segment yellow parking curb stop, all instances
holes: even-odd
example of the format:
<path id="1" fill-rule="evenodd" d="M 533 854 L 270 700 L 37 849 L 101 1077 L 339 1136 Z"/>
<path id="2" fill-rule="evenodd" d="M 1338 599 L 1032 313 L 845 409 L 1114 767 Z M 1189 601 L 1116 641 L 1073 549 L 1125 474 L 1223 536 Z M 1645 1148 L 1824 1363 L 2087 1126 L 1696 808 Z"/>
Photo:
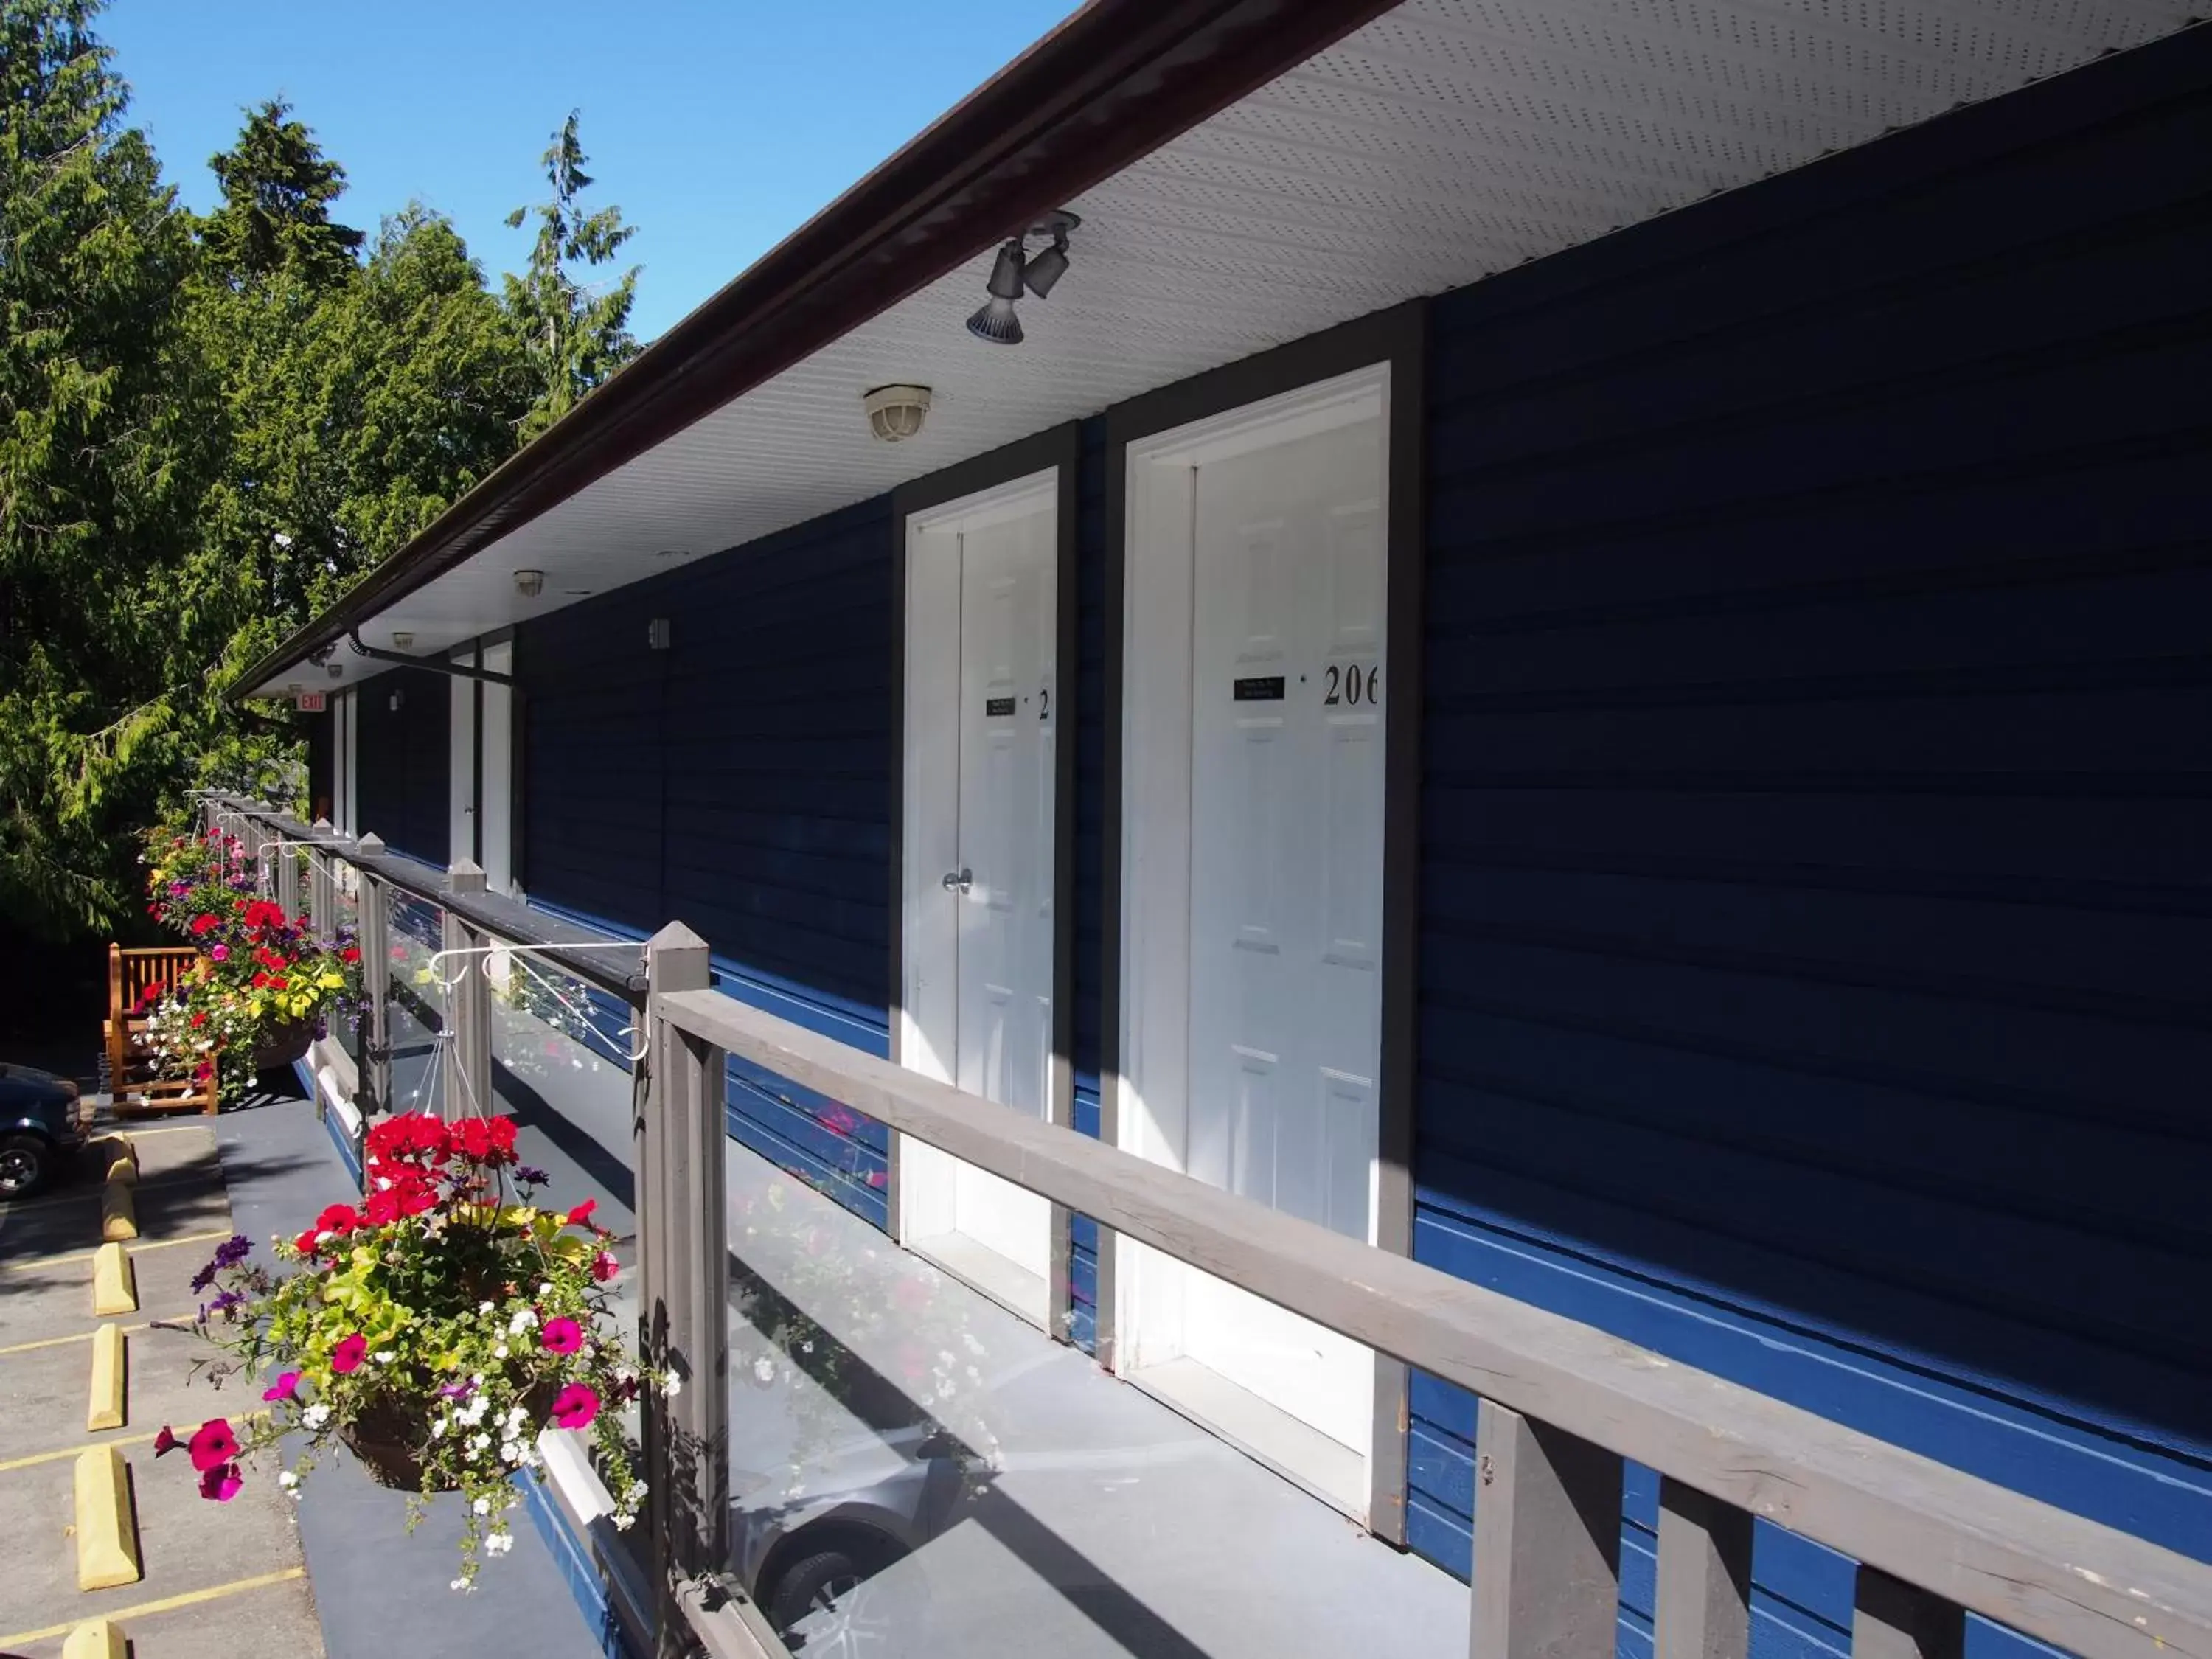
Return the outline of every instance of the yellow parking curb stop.
<path id="1" fill-rule="evenodd" d="M 86 1449 L 76 1460 L 74 1485 L 79 1590 L 92 1591 L 137 1582 L 142 1576 L 135 1521 L 130 1504 L 127 1467 L 119 1449 L 111 1443 Z"/>
<path id="2" fill-rule="evenodd" d="M 124 1425 L 126 1417 L 127 1351 L 123 1328 L 112 1322 L 103 1325 L 93 1338 L 89 1395 L 87 1426 L 89 1431 L 112 1430 Z"/>
<path id="3" fill-rule="evenodd" d="M 138 1230 L 135 1215 L 134 1186 L 131 1182 L 111 1180 L 102 1189 L 102 1238 L 110 1243 L 138 1238 Z"/>
<path id="4" fill-rule="evenodd" d="M 63 1648 L 62 1659 L 126 1659 L 127 1647 L 124 1631 L 111 1620 L 102 1617 L 79 1625 L 71 1631 Z"/>
<path id="5" fill-rule="evenodd" d="M 130 1258 L 119 1242 L 103 1244 L 94 1255 L 94 1315 L 101 1317 L 137 1310 L 134 1270 Z"/>

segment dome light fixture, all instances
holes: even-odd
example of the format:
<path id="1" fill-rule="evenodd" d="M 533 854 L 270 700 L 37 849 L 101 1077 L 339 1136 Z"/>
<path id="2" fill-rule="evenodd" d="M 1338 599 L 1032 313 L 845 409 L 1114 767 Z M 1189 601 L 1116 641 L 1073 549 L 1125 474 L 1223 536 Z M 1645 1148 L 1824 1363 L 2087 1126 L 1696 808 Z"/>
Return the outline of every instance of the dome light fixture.
<path id="1" fill-rule="evenodd" d="M 872 388 L 862 395 L 864 409 L 874 437 L 887 443 L 897 443 L 917 435 L 921 430 L 933 401 L 931 387 L 910 384 L 890 384 Z"/>
<path id="2" fill-rule="evenodd" d="M 532 568 L 516 569 L 513 574 L 513 579 L 518 593 L 526 599 L 537 597 L 543 592 L 544 577 L 543 570 Z"/>
<path id="3" fill-rule="evenodd" d="M 1025 336 L 1014 304 L 1025 292 L 1044 300 L 1068 270 L 1070 233 L 1081 222 L 1078 215 L 1059 210 L 1009 239 L 999 250 L 987 286 L 989 300 L 966 320 L 969 331 L 979 338 L 998 344 L 1018 344 Z M 1049 246 L 1032 258 L 1027 253 L 1027 241 L 1031 236 L 1049 239 Z"/>

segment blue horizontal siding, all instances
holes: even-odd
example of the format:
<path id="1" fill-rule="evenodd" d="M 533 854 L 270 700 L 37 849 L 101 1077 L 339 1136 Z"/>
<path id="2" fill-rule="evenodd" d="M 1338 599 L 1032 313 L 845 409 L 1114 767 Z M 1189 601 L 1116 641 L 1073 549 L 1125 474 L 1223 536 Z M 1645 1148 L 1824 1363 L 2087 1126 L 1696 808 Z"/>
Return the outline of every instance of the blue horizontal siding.
<path id="1" fill-rule="evenodd" d="M 450 678 L 432 671 L 402 667 L 388 670 L 362 684 L 353 696 L 358 721 L 356 746 L 357 834 L 376 834 L 389 848 L 444 870 L 450 862 Z"/>
<path id="2" fill-rule="evenodd" d="M 527 691 L 524 878 L 535 903 L 636 938 L 679 919 L 708 939 L 718 989 L 875 1055 L 888 1054 L 888 907 L 892 738 L 890 729 L 890 540 L 888 499 L 878 499 L 560 611 L 520 630 L 516 663 Z M 885 1222 L 885 1137 L 882 1126 L 733 1059 L 726 1093 L 732 1135 L 880 1226 Z M 669 618 L 671 648 L 648 649 L 647 623 Z"/>
<path id="3" fill-rule="evenodd" d="M 1420 1260 L 2200 1559 L 2212 1559 L 2212 1328 L 2177 1315 L 2212 1277 L 2212 1129 L 2201 1104 L 2211 1060 L 2212 759 L 2204 371 L 2211 367 L 2212 40 L 2182 38 L 1906 132 L 1446 296 L 1431 311 L 1415 1244 Z M 1414 1548 L 1464 1574 L 1476 1514 L 1473 1400 L 1424 1376 L 1412 1385 L 1408 1532 Z M 1765 1659 L 1842 1653 L 1848 1644 L 1851 1564 L 1764 1525 L 1757 1540 L 1754 1651 Z M 1655 1483 L 1632 1469 L 1625 1492 L 1623 1651 L 1648 1649 Z M 2034 1645 L 1978 1625 L 1978 1655 Z"/>

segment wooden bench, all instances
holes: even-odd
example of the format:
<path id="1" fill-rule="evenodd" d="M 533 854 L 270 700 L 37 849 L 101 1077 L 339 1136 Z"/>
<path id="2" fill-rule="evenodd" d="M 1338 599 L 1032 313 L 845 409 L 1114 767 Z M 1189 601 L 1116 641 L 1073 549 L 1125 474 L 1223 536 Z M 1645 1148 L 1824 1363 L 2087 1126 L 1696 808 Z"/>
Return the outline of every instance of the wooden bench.
<path id="1" fill-rule="evenodd" d="M 201 953 L 189 946 L 126 949 L 111 943 L 109 957 L 108 1011 L 103 1030 L 112 1107 L 117 1116 L 196 1110 L 212 1115 L 217 1109 L 217 1085 L 212 1074 L 203 1081 L 165 1073 L 156 1065 L 146 1041 L 147 1018 L 136 1011 L 149 988 L 167 984 L 196 969 Z"/>

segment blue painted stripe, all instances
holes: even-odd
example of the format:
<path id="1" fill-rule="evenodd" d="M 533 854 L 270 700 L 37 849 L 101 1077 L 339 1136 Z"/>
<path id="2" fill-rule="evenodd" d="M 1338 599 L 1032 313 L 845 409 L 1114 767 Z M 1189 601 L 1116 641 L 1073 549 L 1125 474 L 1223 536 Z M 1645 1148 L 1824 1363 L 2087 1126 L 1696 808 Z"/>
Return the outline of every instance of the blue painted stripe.
<path id="1" fill-rule="evenodd" d="M 533 1524 L 566 1583 L 591 1638 L 606 1659 L 632 1659 L 619 1618 L 615 1615 L 606 1583 L 590 1550 L 587 1540 L 579 1537 L 544 1483 L 533 1475 L 520 1473 L 514 1478 Z"/>

